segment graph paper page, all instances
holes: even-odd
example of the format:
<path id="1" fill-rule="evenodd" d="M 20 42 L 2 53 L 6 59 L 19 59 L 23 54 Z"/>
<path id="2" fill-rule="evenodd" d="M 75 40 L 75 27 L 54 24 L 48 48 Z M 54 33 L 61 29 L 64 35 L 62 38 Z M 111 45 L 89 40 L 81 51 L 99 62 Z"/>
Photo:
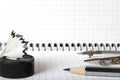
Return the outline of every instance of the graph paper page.
<path id="1" fill-rule="evenodd" d="M 0 35 L 1 39 L 0 40 L 1 42 L 5 42 L 8 38 L 11 31 L 12 30 L 23 35 L 24 35 L 25 39 L 30 41 L 31 42 L 40 42 L 38 43 L 47 42 L 74 42 L 85 42 L 85 43 L 89 42 L 94 43 L 94 42 L 101 43 L 99 42 L 110 43 L 115 42 L 115 43 L 119 42 L 120 38 L 119 36 L 120 34 L 120 21 L 120 0 L 28 0 L 3 0 L 5 1 L 0 1 L 0 30 L 1 34 Z"/>
<path id="2" fill-rule="evenodd" d="M 84 63 L 83 60 L 88 59 L 88 56 L 85 56 L 76 54 L 76 52 L 72 51 L 74 52 L 70 51 L 72 52 L 65 51 L 67 52 L 59 51 L 60 52 L 56 51 L 48 51 L 44 52 L 46 51 L 41 52 L 43 51 L 40 52 L 36 51 L 30 52 L 31 51 L 27 52 L 35 57 L 35 74 L 32 76 L 27 78 L 17 79 L 14 80 L 18 80 L 94 80 L 92 79 L 97 80 L 119 80 L 119 76 L 118 78 L 116 77 L 102 77 L 92 76 L 88 76 L 80 75 L 68 72 L 63 70 L 64 68 L 75 67 L 83 66 L 88 65 L 95 65 L 97 64 Z M 0 77 L 1 80 L 12 80 L 10 79 L 4 78 Z"/>
<path id="3" fill-rule="evenodd" d="M 24 35 L 25 40 L 28 40 L 29 42 L 38 43 L 73 43 L 71 42 L 80 43 L 84 43 L 82 42 L 89 43 L 119 43 L 120 39 L 120 0 L 1 0 L 0 3 L 0 42 L 6 42 L 8 38 L 11 31 L 12 30 L 13 30 L 17 33 Z M 40 52 L 36 51 L 30 52 L 28 50 L 28 54 L 34 55 L 35 59 L 35 73 L 33 76 L 26 78 L 18 79 L 21 80 L 81 80 L 107 80 L 119 80 L 119 78 L 107 77 L 100 77 L 84 76 L 75 74 L 68 72 L 62 70 L 65 68 L 72 67 L 76 67 L 84 65 L 87 63 L 83 63 L 83 59 L 89 58 L 88 57 L 75 54 L 77 53 L 75 52 L 63 51 L 57 52 L 51 51 L 53 52 L 47 51 L 49 52 L 41 51 Z M 1 80 L 10 80 L 8 79 L 4 78 L 0 77 Z"/>

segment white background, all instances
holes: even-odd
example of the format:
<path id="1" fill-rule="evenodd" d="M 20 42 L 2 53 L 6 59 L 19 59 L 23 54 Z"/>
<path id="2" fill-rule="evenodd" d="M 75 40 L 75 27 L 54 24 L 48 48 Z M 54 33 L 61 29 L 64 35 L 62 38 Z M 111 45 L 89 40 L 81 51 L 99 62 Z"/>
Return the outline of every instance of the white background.
<path id="1" fill-rule="evenodd" d="M 11 32 L 11 30 L 13 30 L 18 33 L 23 34 L 25 39 L 31 42 L 40 42 L 38 43 L 47 42 L 96 42 L 119 42 L 120 38 L 120 0 L 1 0 L 0 3 L 0 42 L 6 42 Z"/>

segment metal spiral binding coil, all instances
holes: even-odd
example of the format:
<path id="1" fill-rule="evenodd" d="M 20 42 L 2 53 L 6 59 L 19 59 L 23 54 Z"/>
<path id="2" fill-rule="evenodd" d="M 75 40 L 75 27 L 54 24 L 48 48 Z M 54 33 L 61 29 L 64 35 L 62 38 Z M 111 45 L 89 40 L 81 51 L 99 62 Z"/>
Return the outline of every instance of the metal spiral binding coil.
<path id="1" fill-rule="evenodd" d="M 109 50 L 112 51 L 110 50 L 119 51 L 120 49 L 120 43 L 114 44 L 116 43 L 99 43 L 101 44 L 95 43 L 29 43 L 28 46 L 28 50 L 35 51 L 83 51 L 98 50 Z M 6 43 L 0 43 L 0 52 L 6 45 Z"/>
<path id="2" fill-rule="evenodd" d="M 32 51 L 36 50 L 39 51 L 82 51 L 97 50 L 109 50 L 112 51 L 110 50 L 119 51 L 120 49 L 120 43 L 114 44 L 116 43 L 99 43 L 101 44 L 95 43 L 34 43 L 36 44 L 32 43 L 29 43 L 30 46 L 28 47 L 31 48 Z"/>

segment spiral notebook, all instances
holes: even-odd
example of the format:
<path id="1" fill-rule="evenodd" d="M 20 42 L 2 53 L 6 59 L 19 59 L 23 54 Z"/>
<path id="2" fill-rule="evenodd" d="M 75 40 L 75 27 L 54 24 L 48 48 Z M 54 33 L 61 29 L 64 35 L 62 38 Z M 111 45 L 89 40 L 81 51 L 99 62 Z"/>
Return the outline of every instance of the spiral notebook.
<path id="1" fill-rule="evenodd" d="M 80 54 L 77 54 L 77 52 L 90 51 L 90 50 L 94 51 L 99 50 L 106 50 L 119 51 L 120 49 L 120 43 L 115 44 L 115 43 L 110 44 L 108 43 L 102 44 L 104 43 L 97 44 L 99 43 L 64 43 L 66 44 L 62 43 L 29 43 L 28 45 L 28 49 L 27 53 L 33 55 L 35 58 L 35 74 L 32 76 L 24 79 L 27 80 L 59 80 L 78 80 L 80 79 L 85 80 L 83 79 L 94 80 L 92 79 L 100 80 L 100 79 L 104 80 L 106 79 L 111 80 L 116 79 L 114 80 L 119 80 L 119 78 L 115 77 L 106 77 L 90 76 L 86 76 L 75 74 L 68 72 L 67 72 L 62 69 L 69 67 L 75 67 L 88 65 L 99 66 L 101 65 L 95 64 L 86 63 L 82 60 L 88 59 L 88 56 L 84 56 Z M 0 43 L 0 51 L 2 51 L 6 45 L 6 43 Z M 114 56 L 115 54 L 114 55 L 108 54 L 104 54 L 106 55 L 93 56 L 96 57 L 101 57 L 110 56 Z M 115 67 L 119 67 L 119 65 L 114 65 Z M 0 78 L 3 79 L 5 78 Z M 113 66 L 112 64 L 111 66 Z"/>
<path id="2" fill-rule="evenodd" d="M 119 78 L 115 77 L 109 77 L 85 76 L 74 74 L 69 72 L 63 71 L 64 68 L 73 67 L 77 67 L 85 65 L 92 65 L 88 63 L 84 63 L 83 60 L 90 58 L 89 57 L 85 55 L 78 54 L 76 53 L 85 51 L 94 50 L 112 50 L 119 51 L 120 49 L 120 14 L 119 16 L 120 10 L 120 0 L 19 0 L 21 1 L 15 0 L 2 0 L 0 3 L 1 8 L 0 9 L 1 13 L 0 14 L 0 53 L 4 48 L 7 40 L 11 31 L 12 30 L 23 35 L 24 35 L 25 40 L 29 40 L 28 48 L 29 46 L 27 53 L 33 55 L 35 58 L 35 74 L 32 76 L 27 78 L 19 79 L 20 80 L 107 80 L 119 80 Z M 100 57 L 113 56 L 115 55 L 108 54 L 102 55 L 95 55 L 92 57 Z M 0 77 L 1 80 L 10 80 L 5 78 L 4 78 Z M 120 67 L 119 64 L 115 66 Z"/>

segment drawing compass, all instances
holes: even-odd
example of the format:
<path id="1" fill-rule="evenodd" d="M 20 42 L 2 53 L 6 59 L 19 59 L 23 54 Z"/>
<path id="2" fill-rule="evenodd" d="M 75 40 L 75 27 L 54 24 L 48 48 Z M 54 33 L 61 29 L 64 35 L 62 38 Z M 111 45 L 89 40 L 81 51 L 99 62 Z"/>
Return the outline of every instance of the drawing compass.
<path id="1" fill-rule="evenodd" d="M 108 57 L 102 58 L 98 58 L 88 59 L 83 61 L 88 62 L 90 62 L 97 63 L 101 65 L 105 65 L 103 66 L 107 65 L 118 64 L 120 64 L 120 56 L 117 56 L 113 57 Z M 95 54 L 100 54 L 109 53 L 113 54 L 118 53 L 119 55 L 120 51 L 114 51 L 102 50 L 104 51 L 100 50 L 98 51 L 88 51 L 82 52 L 82 55 L 88 55 L 89 57 L 90 58 Z"/>

